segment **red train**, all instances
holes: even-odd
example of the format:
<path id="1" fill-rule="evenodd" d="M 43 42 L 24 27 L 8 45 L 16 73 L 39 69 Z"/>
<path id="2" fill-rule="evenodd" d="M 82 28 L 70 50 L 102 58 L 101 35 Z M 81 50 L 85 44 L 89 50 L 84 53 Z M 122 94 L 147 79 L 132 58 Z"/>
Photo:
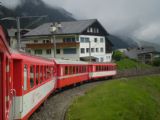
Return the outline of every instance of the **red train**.
<path id="1" fill-rule="evenodd" d="M 0 120 L 11 120 L 15 119 L 20 120 L 24 120 L 28 119 L 31 114 L 44 102 L 51 93 L 58 89 L 74 84 L 83 82 L 89 80 L 93 80 L 98 78 L 111 77 L 116 75 L 116 64 L 111 63 L 105 64 L 107 63 L 94 63 L 78 62 L 59 60 L 50 60 L 34 56 L 32 56 L 22 53 L 16 53 L 11 51 L 6 41 L 5 33 L 0 25 Z"/>

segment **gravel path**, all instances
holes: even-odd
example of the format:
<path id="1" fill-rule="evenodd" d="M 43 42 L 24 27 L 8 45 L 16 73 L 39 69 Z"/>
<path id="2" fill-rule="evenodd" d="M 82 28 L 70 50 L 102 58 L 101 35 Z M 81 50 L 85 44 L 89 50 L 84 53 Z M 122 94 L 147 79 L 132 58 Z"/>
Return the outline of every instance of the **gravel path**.
<path id="1" fill-rule="evenodd" d="M 29 120 L 64 120 L 65 113 L 67 109 L 74 99 L 75 97 L 84 95 L 86 91 L 87 91 L 92 88 L 98 85 L 103 83 L 103 81 L 99 81 L 101 82 L 95 82 L 84 84 L 80 86 L 71 88 L 60 92 L 54 95 L 51 95 L 48 99 L 43 106 L 34 113 Z"/>

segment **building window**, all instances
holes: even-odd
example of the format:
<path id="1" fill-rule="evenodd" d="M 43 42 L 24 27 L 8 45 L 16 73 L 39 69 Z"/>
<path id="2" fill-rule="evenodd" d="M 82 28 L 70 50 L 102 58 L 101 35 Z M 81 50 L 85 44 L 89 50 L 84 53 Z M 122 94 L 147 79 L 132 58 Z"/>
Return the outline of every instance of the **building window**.
<path id="1" fill-rule="evenodd" d="M 100 62 L 103 62 L 104 60 L 102 56 L 100 59 Z"/>
<path id="2" fill-rule="evenodd" d="M 70 38 L 63 38 L 63 42 L 76 42 L 76 38 L 72 37 Z"/>
<path id="3" fill-rule="evenodd" d="M 60 49 L 56 49 L 56 53 L 59 54 L 60 54 Z"/>
<path id="4" fill-rule="evenodd" d="M 100 38 L 100 42 L 103 43 L 104 41 L 104 39 L 102 38 Z"/>
<path id="5" fill-rule="evenodd" d="M 94 48 L 91 48 L 91 52 L 93 53 L 94 52 Z"/>
<path id="6" fill-rule="evenodd" d="M 93 32 L 93 28 L 90 28 L 90 32 L 92 33 Z"/>
<path id="7" fill-rule="evenodd" d="M 97 27 L 97 33 L 99 33 L 99 29 Z"/>
<path id="8" fill-rule="evenodd" d="M 38 40 L 34 40 L 34 43 L 38 43 Z"/>
<path id="9" fill-rule="evenodd" d="M 80 38 L 81 43 L 84 43 L 85 42 L 85 38 L 83 37 Z"/>
<path id="10" fill-rule="evenodd" d="M 51 54 L 51 49 L 47 49 L 46 52 L 46 54 Z"/>
<path id="11" fill-rule="evenodd" d="M 80 39 L 76 38 L 76 42 L 79 42 L 79 40 Z"/>
<path id="12" fill-rule="evenodd" d="M 31 50 L 29 49 L 26 50 L 27 53 L 31 53 Z"/>
<path id="13" fill-rule="evenodd" d="M 99 48 L 96 48 L 96 52 L 99 52 Z"/>
<path id="14" fill-rule="evenodd" d="M 35 49 L 35 54 L 40 55 L 42 54 L 42 50 L 41 49 L 37 49 L 36 51 Z"/>
<path id="15" fill-rule="evenodd" d="M 46 43 L 51 43 L 51 41 L 50 40 L 46 40 Z"/>
<path id="16" fill-rule="evenodd" d="M 104 52 L 104 49 L 102 48 L 99 49 L 101 50 L 99 51 Z"/>
<path id="17" fill-rule="evenodd" d="M 94 38 L 94 42 L 97 42 L 97 38 Z"/>
<path id="18" fill-rule="evenodd" d="M 89 27 L 87 30 L 88 34 L 90 31 Z"/>
<path id="19" fill-rule="evenodd" d="M 81 53 L 85 53 L 85 49 L 83 48 L 81 48 Z"/>
<path id="20" fill-rule="evenodd" d="M 94 29 L 94 33 L 97 33 L 97 29 L 95 27 Z"/>
<path id="21" fill-rule="evenodd" d="M 76 48 L 64 48 L 63 51 L 64 54 L 76 54 L 77 52 Z"/>
<path id="22" fill-rule="evenodd" d="M 86 52 L 89 53 L 89 48 L 86 48 Z"/>
<path id="23" fill-rule="evenodd" d="M 89 38 L 87 38 L 89 37 L 85 38 L 85 42 L 88 43 L 89 43 Z"/>

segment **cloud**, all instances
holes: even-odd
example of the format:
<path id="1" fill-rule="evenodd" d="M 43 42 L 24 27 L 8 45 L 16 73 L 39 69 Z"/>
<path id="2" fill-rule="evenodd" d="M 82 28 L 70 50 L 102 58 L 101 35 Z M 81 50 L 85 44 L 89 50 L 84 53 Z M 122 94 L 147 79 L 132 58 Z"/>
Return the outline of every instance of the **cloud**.
<path id="1" fill-rule="evenodd" d="M 42 0 L 45 2 L 50 5 L 62 7 L 72 13 L 79 19 L 88 19 L 97 18 L 105 27 L 110 33 L 121 35 L 125 35 L 137 39 L 141 38 L 142 39 L 153 39 L 157 37 L 155 36 L 159 36 L 160 33 L 154 32 L 153 33 L 152 28 L 153 30 L 157 29 L 151 27 L 155 26 L 160 23 L 160 13 L 159 15 L 160 7 L 160 0 Z M 152 38 L 147 35 L 152 33 Z M 144 31 L 148 31 L 147 34 L 143 34 L 147 32 Z M 156 24 L 153 23 L 156 22 Z M 158 29 L 159 25 L 157 28 Z"/>
<path id="2" fill-rule="evenodd" d="M 126 36 L 131 37 L 135 39 L 139 39 L 150 40 L 155 39 L 160 36 L 160 32 L 158 33 L 160 26 L 160 13 L 159 15 L 160 7 L 160 0 L 43 0 L 45 3 L 51 6 L 61 7 L 72 13 L 76 18 L 81 19 L 98 19 L 105 27 L 110 33 L 122 36 Z M 23 0 L 1 0 L 2 4 L 6 4 L 5 5 L 13 8 L 18 4 Z"/>
<path id="3" fill-rule="evenodd" d="M 141 40 L 142 39 L 143 40 L 147 40 L 147 41 L 156 39 L 160 38 L 160 23 L 154 23 L 152 24 L 148 24 L 150 25 L 143 27 L 145 28 L 142 28 L 135 32 L 135 37 L 136 37 Z"/>
<path id="4" fill-rule="evenodd" d="M 2 5 L 7 7 L 13 9 L 19 4 L 20 4 L 20 1 L 22 0 L 0 0 L 0 1 Z"/>

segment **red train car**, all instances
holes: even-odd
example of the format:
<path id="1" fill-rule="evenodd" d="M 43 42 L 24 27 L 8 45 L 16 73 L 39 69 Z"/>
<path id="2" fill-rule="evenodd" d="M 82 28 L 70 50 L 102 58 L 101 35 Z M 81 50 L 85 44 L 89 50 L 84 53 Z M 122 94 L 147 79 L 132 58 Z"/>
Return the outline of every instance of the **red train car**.
<path id="1" fill-rule="evenodd" d="M 84 62 L 77 61 L 61 60 L 56 60 L 57 66 L 57 88 L 63 88 L 63 87 L 78 83 L 85 81 L 89 79 L 89 68 L 88 63 Z"/>
<path id="2" fill-rule="evenodd" d="M 16 95 L 14 101 L 13 100 L 14 112 L 14 119 L 24 120 L 28 119 L 31 114 L 40 106 L 55 89 L 56 81 L 56 66 L 54 62 L 50 60 L 44 59 L 37 57 L 32 56 L 18 53 L 14 53 L 12 54 L 13 64 L 13 86 L 16 91 Z"/>
<path id="3" fill-rule="evenodd" d="M 14 94 L 13 92 L 13 88 L 12 73 L 12 64 L 11 53 L 9 49 L 8 44 L 6 42 L 6 38 L 4 33 L 3 30 L 2 26 L 0 26 L 0 120 L 5 120 L 12 119 L 11 112 L 12 114 L 12 102 Z"/>
<path id="4" fill-rule="evenodd" d="M 112 63 L 94 63 L 90 65 L 90 74 L 89 72 L 90 79 L 103 78 L 110 77 L 110 78 L 116 75 L 117 71 L 116 70 L 116 64 Z"/>

